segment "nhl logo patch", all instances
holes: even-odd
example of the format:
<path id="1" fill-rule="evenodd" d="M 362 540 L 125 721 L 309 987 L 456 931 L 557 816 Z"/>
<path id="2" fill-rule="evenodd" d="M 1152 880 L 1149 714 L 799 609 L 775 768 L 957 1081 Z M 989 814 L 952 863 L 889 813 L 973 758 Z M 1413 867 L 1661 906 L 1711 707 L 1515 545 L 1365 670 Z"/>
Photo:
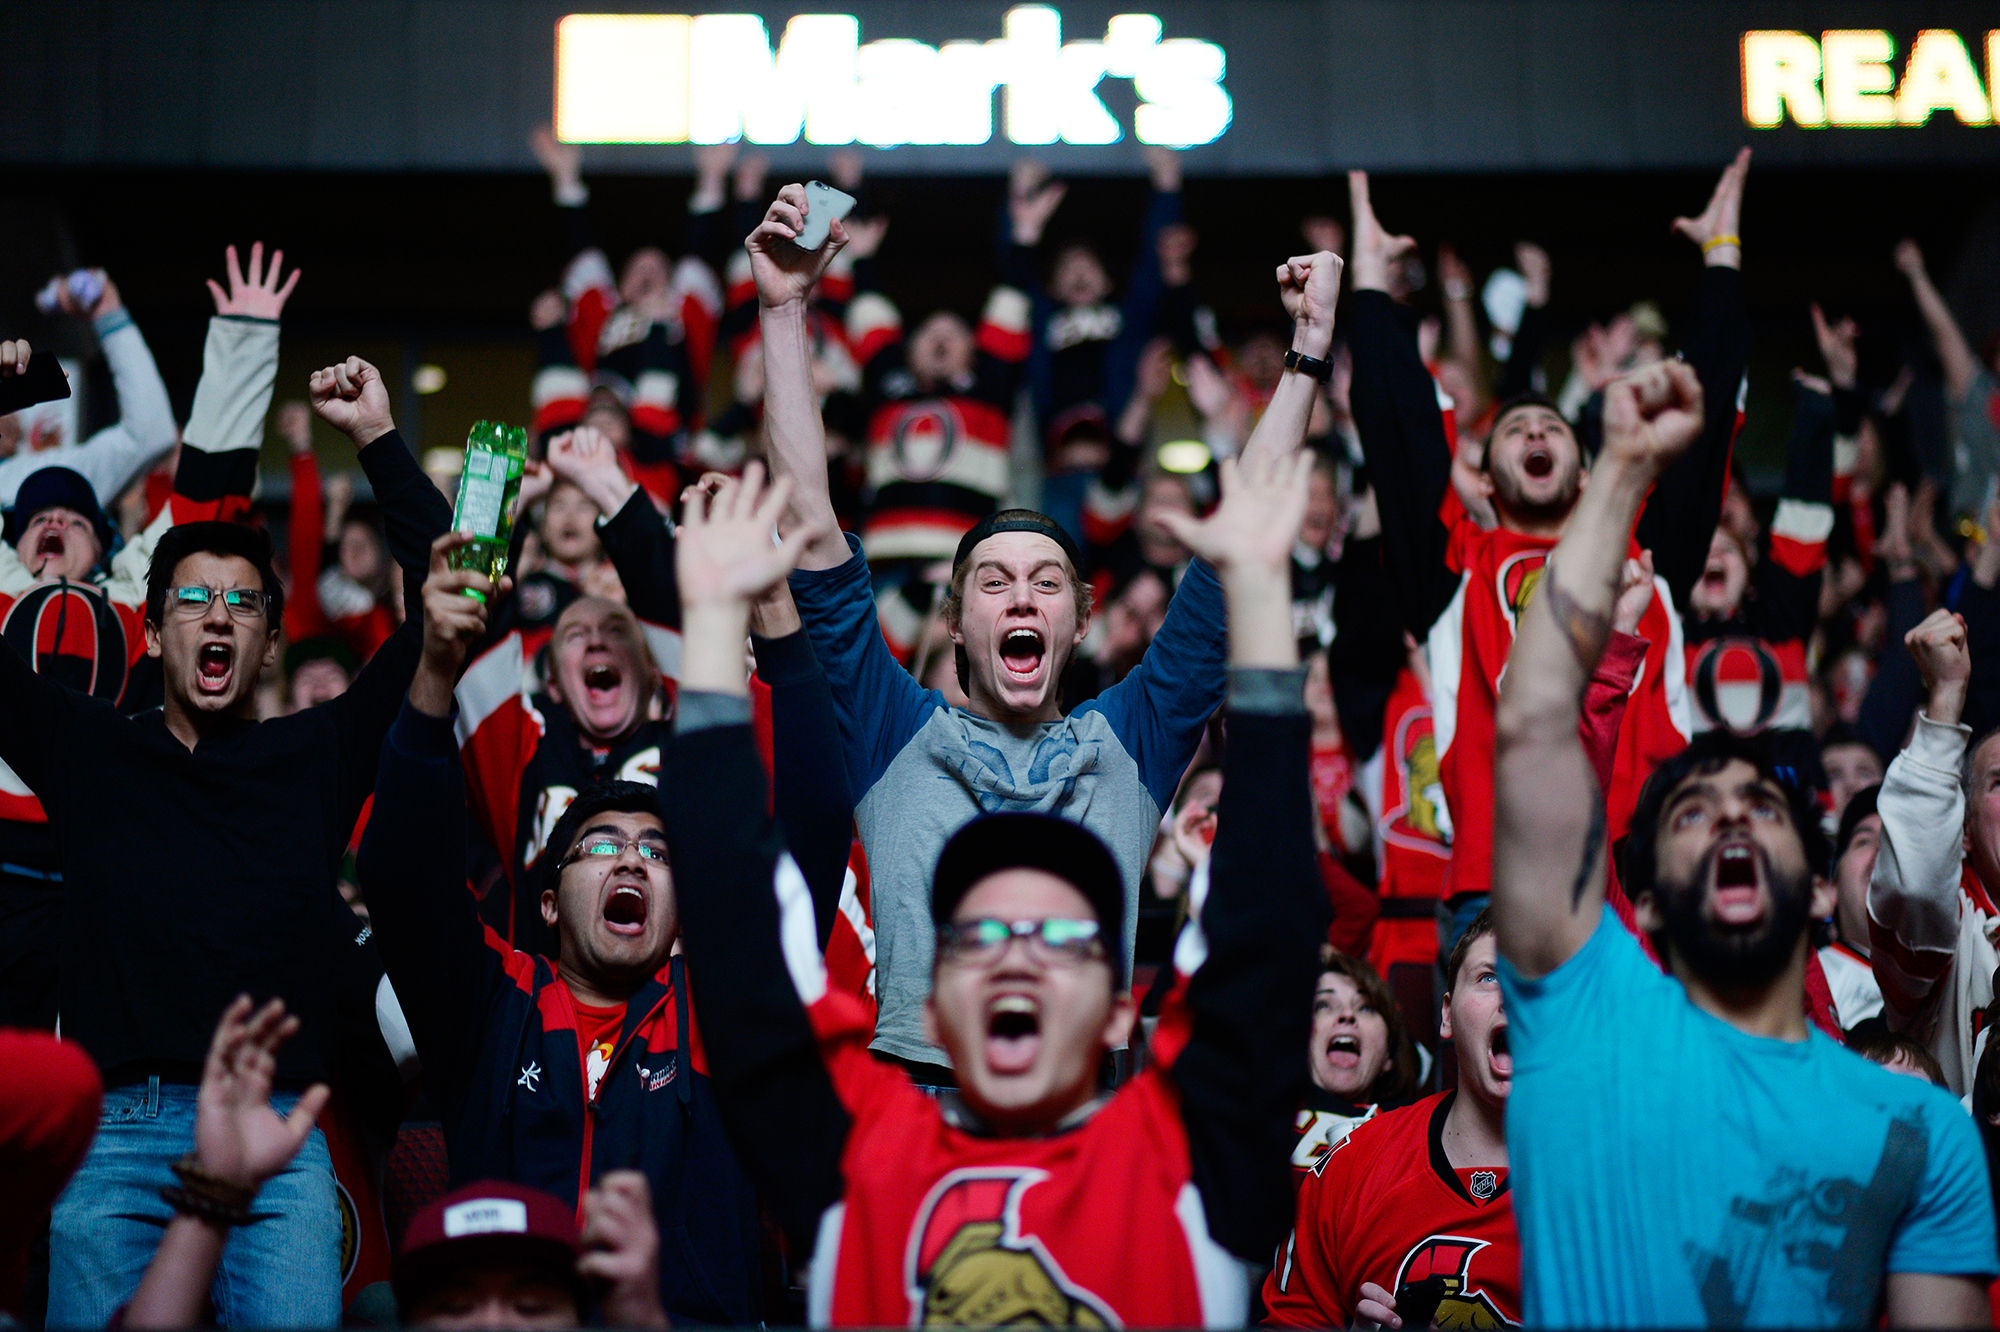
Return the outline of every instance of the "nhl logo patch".
<path id="1" fill-rule="evenodd" d="M 1491 1199 L 1497 1191 L 1497 1173 L 1490 1170 L 1478 1170 L 1471 1173 L 1469 1184 L 1469 1191 L 1474 1199 L 1483 1202 Z"/>

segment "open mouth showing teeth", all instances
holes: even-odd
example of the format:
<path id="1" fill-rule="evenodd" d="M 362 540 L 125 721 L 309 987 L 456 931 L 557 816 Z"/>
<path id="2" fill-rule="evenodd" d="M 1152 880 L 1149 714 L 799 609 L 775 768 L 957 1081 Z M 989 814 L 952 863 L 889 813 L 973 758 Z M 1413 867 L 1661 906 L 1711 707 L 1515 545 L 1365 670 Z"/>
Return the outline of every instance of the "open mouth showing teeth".
<path id="1" fill-rule="evenodd" d="M 1045 653 L 1045 646 L 1041 635 L 1033 629 L 1023 627 L 1010 630 L 1003 638 L 1000 645 L 1002 663 L 1010 674 L 1020 678 L 1030 678 L 1039 672 Z"/>
<path id="2" fill-rule="evenodd" d="M 233 652 L 229 645 L 220 643 L 207 643 L 198 650 L 197 663 L 198 673 L 201 685 L 207 689 L 218 689 L 229 679 L 233 658 Z"/>
<path id="3" fill-rule="evenodd" d="M 1361 1048 L 1358 1038 L 1350 1035 L 1336 1035 L 1328 1041 L 1324 1050 L 1330 1061 L 1341 1067 L 1352 1067 L 1360 1062 Z"/>
<path id="4" fill-rule="evenodd" d="M 608 694 L 615 691 L 622 682 L 622 676 L 617 667 L 609 664 L 596 664 L 587 667 L 582 675 L 586 689 L 595 694 Z"/>
<path id="5" fill-rule="evenodd" d="M 1039 1048 L 1039 1009 L 1032 999 L 1023 995 L 1002 995 L 989 1005 L 986 1056 L 988 1067 L 999 1074 L 1024 1072 L 1032 1063 Z"/>
<path id="6" fill-rule="evenodd" d="M 1525 455 L 1522 466 L 1525 473 L 1530 477 L 1541 478 L 1552 474 L 1554 467 L 1553 455 L 1545 449 L 1532 449 Z"/>
<path id="7" fill-rule="evenodd" d="M 61 532 L 51 530 L 42 536 L 38 545 L 36 553 L 44 555 L 61 555 L 64 551 L 64 541 Z"/>
<path id="8" fill-rule="evenodd" d="M 1718 854 L 1716 870 L 1716 884 L 1719 889 L 1738 888 L 1754 889 L 1757 885 L 1757 870 L 1753 850 L 1748 846 L 1739 844 L 1725 847 Z"/>
<path id="9" fill-rule="evenodd" d="M 636 887 L 629 885 L 618 885 L 607 898 L 603 911 L 605 921 L 614 931 L 623 934 L 636 934 L 642 931 L 646 922 L 648 906 L 645 894 Z"/>

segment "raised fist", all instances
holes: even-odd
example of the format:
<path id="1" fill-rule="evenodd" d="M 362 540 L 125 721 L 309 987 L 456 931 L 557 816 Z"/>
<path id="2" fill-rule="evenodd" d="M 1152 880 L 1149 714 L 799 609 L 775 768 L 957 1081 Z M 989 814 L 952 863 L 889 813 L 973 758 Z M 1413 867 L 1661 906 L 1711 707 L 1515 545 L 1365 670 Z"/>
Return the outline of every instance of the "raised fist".
<path id="1" fill-rule="evenodd" d="M 1303 328 L 1312 344 L 1302 349 L 1307 354 L 1324 359 L 1329 353 L 1343 264 L 1339 256 L 1327 250 L 1310 255 L 1293 257 L 1276 270 L 1281 299 L 1288 316 Z"/>
<path id="2" fill-rule="evenodd" d="M 321 418 L 350 436 L 360 448 L 394 429 L 389 398 L 380 371 L 358 357 L 349 356 L 345 361 L 313 373 L 309 385 L 309 395 L 313 409 Z"/>
<path id="3" fill-rule="evenodd" d="M 1703 426 L 1703 398 L 1700 383 L 1691 367 L 1680 361 L 1661 361 L 1606 385 L 1603 411 L 1604 451 L 1609 455 L 1651 470 L 1655 475 L 1688 449 Z"/>

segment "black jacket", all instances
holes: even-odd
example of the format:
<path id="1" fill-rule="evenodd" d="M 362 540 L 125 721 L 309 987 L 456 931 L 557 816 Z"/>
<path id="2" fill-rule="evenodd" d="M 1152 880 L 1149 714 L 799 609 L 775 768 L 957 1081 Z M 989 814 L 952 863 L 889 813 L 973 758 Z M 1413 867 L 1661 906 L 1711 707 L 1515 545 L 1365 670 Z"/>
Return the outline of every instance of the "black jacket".
<path id="1" fill-rule="evenodd" d="M 339 699 L 287 717 L 217 725 L 192 752 L 170 733 L 158 708 L 127 718 L 111 704 L 38 677 L 12 649 L 0 649 L 0 755 L 37 794 L 60 841 L 65 887 L 60 994 L 63 1033 L 89 1050 L 111 1086 L 153 1073 L 195 1083 L 220 1013 L 236 995 L 281 996 L 302 1021 L 301 1034 L 278 1053 L 279 1082 L 295 1086 L 324 1077 L 331 1024 L 329 915 L 337 905 L 336 873 L 362 806 L 374 786 L 377 756 L 418 660 L 422 630 L 419 588 L 429 563 L 429 542 L 448 528 L 451 510 L 393 431 L 362 450 L 361 460 L 384 512 L 391 551 L 405 570 L 411 614 Z"/>

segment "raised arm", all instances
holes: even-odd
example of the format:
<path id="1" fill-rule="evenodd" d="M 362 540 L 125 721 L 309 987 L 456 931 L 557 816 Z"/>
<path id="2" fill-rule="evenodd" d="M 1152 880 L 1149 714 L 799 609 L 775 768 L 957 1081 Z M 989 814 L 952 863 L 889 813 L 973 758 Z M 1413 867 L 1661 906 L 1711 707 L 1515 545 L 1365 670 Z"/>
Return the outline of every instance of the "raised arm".
<path id="1" fill-rule="evenodd" d="M 842 1193 L 839 1164 L 850 1122 L 823 1063 L 805 1006 L 825 991 L 825 969 L 814 940 L 804 886 L 766 806 L 767 781 L 751 736 L 742 652 L 752 601 L 782 579 L 815 534 L 801 529 L 776 546 L 770 535 L 787 498 L 785 480 L 765 493 L 760 465 L 751 463 L 742 485 L 715 497 L 691 492 L 676 559 L 687 625 L 682 690 L 671 754 L 662 765 L 660 795 L 676 873 L 690 981 L 719 1105 L 744 1166 L 801 1257 L 811 1252 L 820 1216 Z"/>
<path id="2" fill-rule="evenodd" d="M 1493 902 L 1501 952 L 1523 978 L 1535 979 L 1559 967 L 1585 943 L 1598 924 L 1605 893 L 1606 817 L 1603 795 L 1578 736 L 1585 685 L 1606 647 L 1634 520 L 1641 504 L 1666 466 L 1689 447 L 1702 430 L 1703 400 L 1700 384 L 1689 366 L 1666 361 L 1606 386 L 1604 449 L 1517 631 L 1496 713 Z"/>
<path id="3" fill-rule="evenodd" d="M 817 938 L 822 948 L 830 937 L 847 874 L 854 833 L 853 810 L 832 688 L 811 644 L 786 583 L 780 582 L 754 605 L 750 625 L 757 676 L 770 687 L 773 808 L 812 894 Z"/>
<path id="4" fill-rule="evenodd" d="M 1328 916 L 1326 894 L 1317 872 L 1307 765 L 1311 734 L 1290 611 L 1289 556 L 1304 513 L 1309 457 L 1227 460 L 1223 465 L 1224 501 L 1205 522 L 1170 517 L 1175 535 L 1217 570 L 1227 598 L 1229 621 L 1229 742 L 1208 891 L 1175 951 L 1175 969 L 1190 977 L 1185 1004 L 1192 1021 L 1186 1045 L 1171 1062 L 1210 1234 L 1245 1260 L 1265 1260 L 1293 1220 L 1289 1159 L 1293 1115 L 1307 1084 L 1301 1050 L 1308 1036 L 1310 999 Z"/>
<path id="5" fill-rule="evenodd" d="M 765 420 L 774 474 L 794 483 L 787 527 L 816 533 L 799 563 L 803 569 L 830 569 L 846 563 L 850 555 L 836 523 L 827 476 L 824 428 L 812 383 L 809 308 L 813 287 L 833 257 L 845 244 L 848 236 L 840 221 L 833 222 L 827 241 L 815 252 L 802 251 L 793 241 L 805 223 L 808 206 L 803 185 L 786 185 L 746 242 L 757 292 L 765 377 Z"/>
<path id="6" fill-rule="evenodd" d="M 111 372 L 120 412 L 119 421 L 80 443 L 72 441 L 52 452 L 23 451 L 0 463 L 0 508 L 12 503 L 21 481 L 38 469 L 52 465 L 67 466 L 85 477 L 102 500 L 108 502 L 174 444 L 177 432 L 169 397 L 152 355 L 111 279 L 100 272 L 104 287 L 97 304 L 87 309 L 76 304 L 65 283 L 59 291 L 66 313 L 90 317 Z"/>
<path id="7" fill-rule="evenodd" d="M 1387 234 L 1372 208 L 1366 174 L 1350 172 L 1350 194 L 1355 220 L 1353 280 L 1347 323 L 1353 366 L 1350 406 L 1367 462 L 1381 522 L 1383 557 L 1399 593 L 1403 626 L 1421 642 L 1452 596 L 1455 584 L 1445 560 L 1449 534 L 1438 514 L 1450 484 L 1453 450 L 1446 436 L 1437 389 L 1388 290 L 1392 268 L 1416 244 L 1411 237 Z"/>
<path id="8" fill-rule="evenodd" d="M 344 776 L 341 795 L 344 817 L 355 817 L 372 788 L 383 740 L 402 705 L 423 641 L 424 606 L 421 588 L 433 558 L 433 543 L 451 527 L 451 508 L 416 462 L 394 424 L 385 385 L 378 370 L 356 356 L 314 373 L 308 389 L 315 412 L 353 439 L 383 514 L 390 552 L 403 571 L 406 620 L 360 672 L 350 689 L 326 706 L 334 710 Z"/>
<path id="9" fill-rule="evenodd" d="M 448 1101 L 472 1052 L 483 994 L 482 978 L 497 960 L 484 943 L 474 900 L 464 887 L 464 786 L 452 728 L 453 687 L 469 645 L 483 633 L 495 587 L 480 573 L 448 569 L 448 554 L 468 541 L 452 532 L 433 544 L 431 569 L 422 589 L 427 605 L 421 654 L 400 712 L 381 748 L 374 803 L 357 855 L 357 874 L 387 971 L 402 1003 L 433 1091 Z M 487 595 L 487 603 L 464 594 L 468 589 Z"/>
<path id="10" fill-rule="evenodd" d="M 1961 940 L 1960 874 L 1965 798 L 1958 775 L 1969 736 L 1960 719 L 1973 671 L 1964 621 L 1940 608 L 1907 634 L 1904 641 L 1924 680 L 1927 696 L 1908 743 L 1888 766 L 1877 802 L 1882 834 L 1867 897 L 1872 956 L 1891 1026 L 1932 1042 L 1934 1053 L 1947 1053 L 1946 1072 L 1956 1090 L 1965 1090 L 1971 1070 L 1960 1066 L 1956 1030 L 1937 1031 L 1936 1015 L 1958 981 L 1976 986 L 1983 977 L 1952 977 L 1951 971 Z"/>
<path id="11" fill-rule="evenodd" d="M 137 607 L 145 603 L 148 568 L 159 537 L 174 524 L 204 520 L 242 521 L 248 517 L 279 355 L 279 319 L 300 273 L 283 276 L 283 251 L 273 251 L 267 267 L 260 242 L 252 247 L 247 274 L 232 245 L 225 252 L 228 287 L 208 281 L 216 312 L 207 328 L 201 377 L 197 384 L 193 408 L 175 466 L 173 493 L 167 508 L 113 558 L 107 594 L 112 600 Z"/>
<path id="12" fill-rule="evenodd" d="M 1684 607 L 1706 564 L 1713 533 L 1719 520 L 1737 422 L 1735 407 L 1745 376 L 1749 345 L 1749 322 L 1742 282 L 1741 202 L 1751 154 L 1746 147 L 1722 173 L 1704 211 L 1694 218 L 1676 218 L 1672 229 L 1699 247 L 1705 264 L 1694 294 L 1682 356 L 1700 381 L 1706 413 L 1700 438 L 1661 475 L 1640 519 L 1636 540 L 1649 550 L 1678 607 Z"/>
<path id="13" fill-rule="evenodd" d="M 1330 357 L 1343 260 L 1328 250 L 1291 258 L 1276 270 L 1281 299 L 1294 328 L 1290 349 L 1299 355 L 1323 362 Z M 1246 461 L 1261 453 L 1287 459 L 1303 447 L 1319 387 L 1317 380 L 1299 370 L 1285 370 L 1272 398 L 1242 449 Z"/>
<path id="14" fill-rule="evenodd" d="M 1923 252 L 1914 240 L 1905 239 L 1896 246 L 1893 257 L 1895 265 L 1910 283 L 1912 294 L 1929 332 L 1945 373 L 1947 392 L 1954 402 L 1963 401 L 1969 392 L 1979 367 L 1977 359 L 1945 300 L 1928 273 Z"/>
<path id="15" fill-rule="evenodd" d="M 586 425 L 550 439 L 547 460 L 554 477 L 574 484 L 599 509 L 598 533 L 634 613 L 648 625 L 677 629 L 680 621 L 679 599 L 673 576 L 674 538 L 663 516 L 619 465 L 617 450 L 608 437 Z"/>

